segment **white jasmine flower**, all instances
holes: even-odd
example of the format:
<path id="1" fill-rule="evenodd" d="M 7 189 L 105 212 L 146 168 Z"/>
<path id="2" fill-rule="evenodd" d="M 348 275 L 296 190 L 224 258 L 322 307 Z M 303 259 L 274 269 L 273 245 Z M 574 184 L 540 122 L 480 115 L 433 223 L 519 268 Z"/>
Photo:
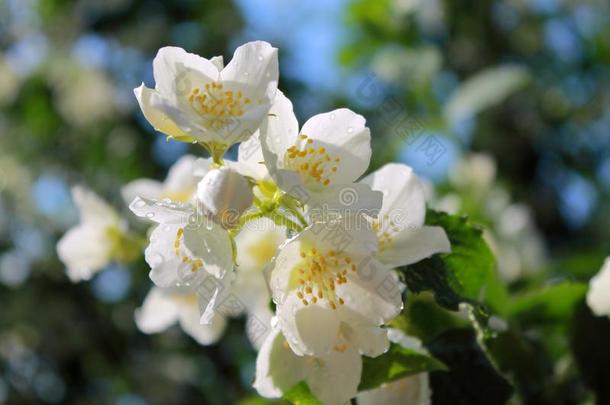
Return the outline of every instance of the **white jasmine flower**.
<path id="1" fill-rule="evenodd" d="M 436 226 L 425 226 L 426 205 L 424 188 L 411 168 L 402 164 L 388 164 L 364 178 L 361 182 L 367 184 L 374 190 L 382 191 L 384 195 L 382 208 L 377 219 L 373 220 L 372 225 L 377 234 L 379 247 L 377 258 L 389 267 L 399 267 L 417 262 L 436 253 L 447 252 L 451 250 L 450 243 L 443 228 Z"/>
<path id="2" fill-rule="evenodd" d="M 257 131 L 253 136 L 239 145 L 237 163 L 235 167 L 242 175 L 258 181 L 263 181 L 271 179 L 265 163 L 260 140 L 260 132 Z"/>
<path id="3" fill-rule="evenodd" d="M 326 356 L 315 357 L 309 356 L 298 356 L 294 354 L 284 337 L 279 330 L 273 330 L 267 338 L 258 354 L 256 365 L 256 376 L 254 387 L 262 397 L 273 398 L 278 398 L 295 385 L 302 381 L 306 382 L 313 395 L 325 405 L 340 405 L 356 396 L 362 370 L 362 361 L 358 352 L 351 346 L 342 351 L 332 351 Z M 323 329 L 322 325 L 317 329 Z"/>
<path id="4" fill-rule="evenodd" d="M 354 183 L 368 168 L 371 156 L 370 133 L 363 117 L 347 109 L 340 109 L 317 115 L 309 119 L 300 130 L 290 102 L 279 90 L 268 117 L 260 128 L 260 136 L 267 169 L 279 187 L 298 200 L 311 206 L 322 205 L 330 209 L 350 210 L 354 212 L 365 209 L 374 214 L 381 206 L 382 193 L 372 191 L 365 183 Z"/>
<path id="5" fill-rule="evenodd" d="M 358 393 L 357 400 L 358 405 L 375 405 L 379 404 L 390 405 L 427 405 L 431 404 L 431 391 L 429 385 L 429 373 L 420 373 L 415 375 L 404 378 L 385 384 L 378 388 Z M 405 335 L 402 331 L 395 329 L 388 329 L 388 336 L 391 341 L 407 348 L 425 351 L 418 339 Z"/>
<path id="6" fill-rule="evenodd" d="M 231 243 L 228 233 L 222 227 L 200 215 L 191 205 L 170 203 L 137 197 L 130 206 L 131 211 L 138 216 L 146 218 L 158 224 L 150 234 L 150 243 L 145 251 L 145 259 L 151 268 L 150 277 L 155 284 L 160 287 L 173 287 L 179 284 L 186 283 L 194 285 L 201 282 L 205 275 L 201 271 L 220 279 L 224 278 L 232 269 L 232 250 Z"/>
<path id="7" fill-rule="evenodd" d="M 590 280 L 589 290 L 586 299 L 588 305 L 596 316 L 610 316 L 610 257 L 607 257 L 599 273 Z"/>
<path id="8" fill-rule="evenodd" d="M 296 355 L 328 356 L 332 351 L 342 351 L 353 347 L 362 354 L 374 357 L 384 352 L 388 345 L 386 333 L 380 326 L 395 317 L 403 309 L 399 283 L 396 274 L 374 258 L 377 248 L 377 239 L 366 220 L 357 215 L 356 217 L 343 217 L 334 222 L 322 222 L 313 224 L 284 244 L 269 267 L 268 281 L 276 307 L 278 324 Z"/>
<path id="9" fill-rule="evenodd" d="M 162 332 L 177 322 L 185 332 L 202 345 L 209 345 L 218 341 L 226 326 L 226 319 L 218 314 L 212 318 L 210 323 L 204 325 L 200 323 L 200 312 L 196 292 L 189 288 L 183 287 L 165 288 L 153 287 L 147 295 L 141 307 L 136 310 L 135 317 L 138 328 L 144 333 L 151 334 Z"/>
<path id="10" fill-rule="evenodd" d="M 160 200 L 165 199 L 169 199 L 176 202 L 187 202 L 191 201 L 196 189 L 197 184 L 200 179 L 195 173 L 199 166 L 205 162 L 209 165 L 209 159 L 201 159 L 201 164 L 195 156 L 191 155 L 185 155 L 178 159 L 169 170 L 166 179 L 162 182 L 151 179 L 139 179 L 132 181 L 123 187 L 121 191 L 124 200 L 128 205 L 138 196 L 143 198 Z"/>
<path id="11" fill-rule="evenodd" d="M 258 350 L 270 330 L 270 322 L 274 314 L 269 307 L 271 299 L 263 273 L 264 268 L 268 265 L 276 254 L 280 245 L 286 241 L 286 228 L 275 224 L 272 220 L 263 217 L 248 222 L 242 229 L 235 239 L 237 250 L 237 273 L 233 287 L 234 292 L 244 305 L 247 316 L 247 333 L 250 340 Z"/>
<path id="12" fill-rule="evenodd" d="M 90 279 L 93 275 L 114 260 L 127 261 L 137 253 L 137 248 L 127 234 L 127 226 L 114 209 L 93 192 L 82 187 L 76 186 L 72 188 L 72 195 L 80 216 L 80 223 L 69 230 L 59 241 L 57 245 L 57 251 L 60 259 L 66 265 L 69 278 L 74 282 Z"/>
<path id="13" fill-rule="evenodd" d="M 143 113 L 156 129 L 180 141 L 196 141 L 206 145 L 212 154 L 222 153 L 231 145 L 247 139 L 256 131 L 267 114 L 275 96 L 278 78 L 277 49 L 265 42 L 257 41 L 248 43 L 237 48 L 230 63 L 223 69 L 222 58 L 217 57 L 210 60 L 189 53 L 178 47 L 165 47 L 160 49 L 153 62 L 153 72 L 156 84 L 155 89 L 149 89 L 143 85 L 134 90 Z"/>
<path id="14" fill-rule="evenodd" d="M 219 168 L 210 170 L 199 183 L 197 189 L 197 196 L 199 200 L 203 205 L 204 210 L 220 223 L 230 227 L 236 223 L 240 215 L 252 205 L 253 199 L 253 194 L 250 185 L 246 179 L 235 170 L 227 166 L 224 166 Z"/>

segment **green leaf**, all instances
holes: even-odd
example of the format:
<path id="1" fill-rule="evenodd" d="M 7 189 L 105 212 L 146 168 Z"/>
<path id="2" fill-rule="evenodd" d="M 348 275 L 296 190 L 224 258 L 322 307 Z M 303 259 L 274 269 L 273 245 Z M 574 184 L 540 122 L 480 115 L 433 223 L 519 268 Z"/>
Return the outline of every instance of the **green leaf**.
<path id="1" fill-rule="evenodd" d="M 409 266 L 404 269 L 405 280 L 410 290 L 416 293 L 423 291 L 432 290 L 438 303 L 448 309 L 457 310 L 460 302 L 485 302 L 495 310 L 500 310 L 506 299 L 506 287 L 496 276 L 495 258 L 483 238 L 482 229 L 469 222 L 466 217 L 428 210 L 426 224 L 444 227 L 452 246 L 452 253 L 436 255 Z M 488 300 L 484 299 L 488 290 Z"/>
<path id="2" fill-rule="evenodd" d="M 446 370 L 446 366 L 438 360 L 425 351 L 406 348 L 398 344 L 392 343 L 388 351 L 384 354 L 375 358 L 363 357 L 363 368 L 359 391 L 372 389 L 389 382 L 415 374 L 428 371 L 439 370 Z"/>
<path id="3" fill-rule="evenodd" d="M 435 303 L 433 294 L 429 292 L 424 292 L 420 294 L 410 296 L 401 315 L 391 321 L 391 326 L 400 329 L 408 335 L 417 337 L 424 342 L 428 341 L 448 330 L 468 326 L 468 322 L 462 318 L 458 317 L 455 312 L 451 312 Z"/>
<path id="4" fill-rule="evenodd" d="M 323 405 L 311 392 L 308 387 L 306 383 L 302 381 L 294 386 L 284 394 L 284 398 L 290 401 L 296 405 Z"/>
<path id="5" fill-rule="evenodd" d="M 537 324 L 561 322 L 570 320 L 577 305 L 584 297 L 588 288 L 586 284 L 566 281 L 554 285 L 548 286 L 536 291 L 528 292 L 514 299 L 512 303 L 509 307 L 509 316 L 517 318 L 523 322 Z"/>

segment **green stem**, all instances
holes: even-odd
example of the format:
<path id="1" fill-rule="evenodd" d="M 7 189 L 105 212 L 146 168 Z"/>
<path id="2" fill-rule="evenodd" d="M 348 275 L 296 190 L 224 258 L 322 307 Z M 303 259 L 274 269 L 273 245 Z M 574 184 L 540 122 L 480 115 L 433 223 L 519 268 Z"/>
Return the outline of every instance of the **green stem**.
<path id="1" fill-rule="evenodd" d="M 304 227 L 294 222 L 285 216 L 279 213 L 275 212 L 270 212 L 267 216 L 274 221 L 277 225 L 284 226 L 290 230 L 297 232 L 301 232 L 304 228 Z"/>

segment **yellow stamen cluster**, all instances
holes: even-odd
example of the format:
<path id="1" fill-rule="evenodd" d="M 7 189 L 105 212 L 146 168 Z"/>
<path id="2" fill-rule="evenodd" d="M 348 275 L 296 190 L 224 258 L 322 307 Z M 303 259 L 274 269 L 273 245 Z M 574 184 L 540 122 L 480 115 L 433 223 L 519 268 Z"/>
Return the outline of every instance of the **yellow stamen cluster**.
<path id="1" fill-rule="evenodd" d="M 181 243 L 183 238 L 184 232 L 184 228 L 179 228 L 177 231 L 175 240 L 174 241 L 174 252 L 176 256 L 180 258 L 183 263 L 189 266 L 192 272 L 195 272 L 202 268 L 204 264 L 202 260 L 198 258 L 196 259 L 192 258 L 185 254 L 181 250 Z"/>
<path id="2" fill-rule="evenodd" d="M 325 186 L 329 185 L 331 181 L 330 174 L 337 171 L 337 165 L 340 161 L 339 157 L 335 158 L 331 157 L 324 146 L 315 147 L 314 143 L 314 139 L 308 137 L 307 135 L 301 134 L 298 139 L 297 144 L 289 147 L 286 152 L 287 162 L 288 167 L 298 172 L 303 176 Z"/>
<path id="3" fill-rule="evenodd" d="M 243 96 L 241 91 L 236 92 L 229 90 L 223 90 L 223 84 L 214 82 L 205 84 L 204 89 L 194 88 L 188 97 L 188 101 L 195 111 L 202 114 L 218 118 L 233 117 L 239 117 L 243 115 L 245 106 L 253 103 L 251 99 Z"/>
<path id="4" fill-rule="evenodd" d="M 355 272 L 356 268 L 350 257 L 332 250 L 324 253 L 319 252 L 316 248 L 306 250 L 301 250 L 300 255 L 302 260 L 297 268 L 298 276 L 297 297 L 301 300 L 304 305 L 315 304 L 320 300 L 326 300 L 328 306 L 334 310 L 340 305 L 344 304 L 343 298 L 337 296 L 336 291 L 336 286 L 347 283 L 348 279 L 347 276 L 349 271 Z"/>
<path id="5" fill-rule="evenodd" d="M 372 226 L 373 230 L 376 232 L 378 239 L 378 246 L 379 252 L 382 252 L 393 244 L 394 240 L 394 235 L 400 231 L 400 227 L 392 220 L 391 220 L 387 214 L 383 215 L 373 221 Z"/>

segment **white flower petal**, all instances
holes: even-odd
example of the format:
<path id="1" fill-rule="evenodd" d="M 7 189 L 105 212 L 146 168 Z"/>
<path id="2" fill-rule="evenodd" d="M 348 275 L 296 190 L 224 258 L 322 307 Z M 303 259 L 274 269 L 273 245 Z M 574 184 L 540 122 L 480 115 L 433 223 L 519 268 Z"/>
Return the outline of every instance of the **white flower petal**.
<path id="1" fill-rule="evenodd" d="M 303 126 L 300 133 L 313 140 L 312 148 L 324 147 L 331 158 L 340 160 L 336 165 L 337 171 L 329 173 L 332 185 L 350 183 L 356 180 L 365 172 L 369 165 L 371 156 L 370 131 L 365 125 L 365 119 L 361 116 L 348 109 L 343 108 L 317 115 L 309 119 Z"/>
<path id="2" fill-rule="evenodd" d="M 357 272 L 348 274 L 348 279 L 347 283 L 337 286 L 337 295 L 345 300 L 345 306 L 357 312 L 378 325 L 386 323 L 399 314 L 403 307 L 401 289 L 401 285 L 396 274 L 372 257 L 367 257 L 357 264 Z"/>
<path id="3" fill-rule="evenodd" d="M 388 334 L 386 329 L 380 327 L 362 315 L 344 306 L 340 306 L 338 309 L 342 322 L 341 330 L 344 337 L 349 343 L 357 348 L 360 354 L 370 357 L 376 357 L 386 352 L 389 346 Z"/>
<path id="4" fill-rule="evenodd" d="M 185 101 L 191 89 L 201 83 L 216 81 L 219 77 L 219 72 L 216 65 L 208 60 L 197 55 L 186 52 L 184 49 L 176 47 L 163 47 L 158 52 L 153 61 L 153 73 L 155 81 L 155 89 L 164 96 L 175 102 L 178 97 L 182 97 Z"/>
<path id="5" fill-rule="evenodd" d="M 385 264 L 390 267 L 397 267 L 415 263 L 436 253 L 447 253 L 451 251 L 451 245 L 443 228 L 436 226 L 425 226 L 421 228 L 406 230 L 398 233 L 392 236 L 392 241 L 379 251 L 378 258 Z"/>
<path id="6" fill-rule="evenodd" d="M 233 272 L 227 272 L 220 278 L 209 275 L 202 280 L 197 286 L 197 294 L 200 311 L 200 324 L 210 324 L 217 315 L 222 315 L 226 317 L 239 316 L 245 309 L 243 304 L 233 292 L 232 286 L 235 276 Z"/>
<path id="7" fill-rule="evenodd" d="M 125 203 L 129 205 L 137 197 L 141 197 L 149 199 L 160 199 L 163 191 L 163 185 L 158 181 L 150 179 L 142 179 L 137 179 L 126 184 L 121 190 L 121 194 Z"/>
<path id="8" fill-rule="evenodd" d="M 136 197 L 129 206 L 130 210 L 139 217 L 146 218 L 154 222 L 158 223 L 180 225 L 186 226 L 189 222 L 189 218 L 192 221 L 198 218 L 193 217 L 195 211 L 191 205 L 168 203 L 140 197 Z"/>
<path id="9" fill-rule="evenodd" d="M 205 221 L 207 225 L 191 226 L 184 227 L 184 246 L 195 256 L 203 259 L 203 268 L 210 274 L 218 278 L 222 277 L 233 268 L 232 257 L 233 256 L 232 245 L 228 232 L 219 225 L 210 221 Z"/>
<path id="10" fill-rule="evenodd" d="M 344 350 L 334 350 L 327 356 L 309 361 L 308 366 L 308 373 L 306 381 L 313 395 L 326 405 L 342 405 L 357 395 L 358 386 L 360 382 L 362 370 L 362 360 L 359 354 L 353 347 L 348 345 Z"/>
<path id="11" fill-rule="evenodd" d="M 220 73 L 224 67 L 223 55 L 220 56 L 216 56 L 211 58 L 210 61 L 218 70 Z"/>
<path id="12" fill-rule="evenodd" d="M 200 344 L 203 345 L 210 345 L 216 343 L 222 335 L 226 327 L 226 319 L 220 314 L 214 315 L 208 324 L 200 324 L 200 312 L 195 298 L 192 303 L 185 303 L 180 306 L 179 311 L 179 321 L 183 330 Z"/>
<path id="13" fill-rule="evenodd" d="M 287 190 L 290 190 L 281 183 L 281 178 L 277 178 L 277 172 L 280 167 L 278 166 L 283 159 L 287 149 L 295 144 L 299 132 L 298 123 L 293 111 L 293 106 L 289 99 L 279 90 L 278 90 L 268 115 L 261 125 L 259 136 L 265 163 L 270 174 L 280 186 Z"/>
<path id="14" fill-rule="evenodd" d="M 86 223 L 77 226 L 69 230 L 59 241 L 57 245 L 58 256 L 67 268 L 67 273 L 72 282 L 77 282 L 83 280 L 88 280 L 97 272 L 107 265 L 111 259 L 111 245 L 108 239 L 106 229 L 95 223 Z"/>
<path id="15" fill-rule="evenodd" d="M 352 183 L 351 184 L 339 185 L 326 187 L 322 190 L 310 192 L 309 197 L 306 202 L 310 208 L 315 207 L 321 207 L 338 213 L 350 215 L 363 214 L 373 217 L 377 217 L 382 206 L 383 194 L 379 191 L 372 190 L 368 184 Z M 300 197 L 296 194 L 295 198 Z"/>
<path id="16" fill-rule="evenodd" d="M 179 128 L 177 124 L 162 110 L 152 104 L 153 97 L 158 97 L 155 91 L 146 87 L 143 83 L 140 87 L 134 89 L 134 93 L 141 109 L 145 117 L 155 130 L 181 141 L 190 142 L 195 139 L 191 135 Z"/>
<path id="17" fill-rule="evenodd" d="M 191 198 L 189 198 L 194 192 L 198 180 L 194 175 L 196 157 L 192 155 L 184 155 L 175 162 L 169 170 L 168 174 L 163 184 L 163 197 L 176 201 L 182 202 L 186 202 Z"/>
<path id="18" fill-rule="evenodd" d="M 141 332 L 149 334 L 161 332 L 165 330 L 177 321 L 178 317 L 178 307 L 169 290 L 153 287 L 149 292 L 144 300 L 142 306 L 135 311 L 135 318 L 136 324 Z"/>
<path id="19" fill-rule="evenodd" d="M 246 324 L 246 333 L 249 340 L 255 349 L 259 350 L 269 334 L 271 333 L 271 321 L 274 315 L 269 306 L 269 301 L 264 305 L 258 305 L 254 307 L 247 307 L 248 312 Z"/>
<path id="20" fill-rule="evenodd" d="M 232 59 L 226 67 L 222 70 L 221 74 L 222 80 L 228 81 L 232 81 L 252 86 L 255 90 L 258 98 L 266 96 L 270 105 L 275 95 L 279 73 L 277 49 L 272 47 L 269 43 L 261 41 L 255 41 L 244 44 L 236 49 Z"/>
<path id="21" fill-rule="evenodd" d="M 276 314 L 279 320 L 279 325 L 293 351 L 298 354 L 321 356 L 327 355 L 336 345 L 340 343 L 339 334 L 340 319 L 337 312 L 316 304 L 311 304 L 306 306 L 302 305 L 301 300 L 297 298 L 296 293 L 291 293 L 282 305 L 278 305 L 276 309 Z"/>
<path id="22" fill-rule="evenodd" d="M 254 278 L 262 280 L 262 269 L 269 264 L 276 255 L 278 251 L 278 247 L 286 241 L 286 227 L 275 224 L 270 218 L 263 217 L 247 222 L 235 237 L 235 241 L 237 249 L 237 262 L 239 266 L 238 277 L 237 282 L 247 281 L 243 284 L 250 284 L 250 279 Z"/>
<path id="23" fill-rule="evenodd" d="M 209 172 L 212 166 L 212 159 L 208 158 L 198 158 L 193 164 L 193 175 L 198 178 L 202 178 L 203 177 Z"/>
<path id="24" fill-rule="evenodd" d="M 599 273 L 591 279 L 588 293 L 586 299 L 588 305 L 596 316 L 610 316 L 610 257 L 607 257 Z"/>
<path id="25" fill-rule="evenodd" d="M 379 404 L 390 405 L 431 405 L 431 391 L 429 384 L 429 377 L 428 373 L 421 373 L 383 385 L 379 388 L 359 393 L 357 397 L 357 405 L 375 405 Z"/>
<path id="26" fill-rule="evenodd" d="M 116 210 L 108 204 L 96 194 L 90 190 L 80 186 L 74 186 L 71 191 L 74 202 L 77 207 L 78 208 L 81 222 L 110 223 L 117 223 L 119 220 Z"/>
<path id="27" fill-rule="evenodd" d="M 258 132 L 250 138 L 239 145 L 237 163 L 234 168 L 243 176 L 247 176 L 259 181 L 267 179 L 269 177 L 269 173 L 265 165 L 263 154 Z"/>
<path id="28" fill-rule="evenodd" d="M 279 398 L 287 391 L 305 378 L 305 367 L 303 367 L 303 359 L 295 355 L 288 346 L 284 338 L 279 330 L 273 330 L 267 337 L 258 354 L 256 362 L 256 378 L 253 386 L 261 396 L 269 398 Z"/>
<path id="29" fill-rule="evenodd" d="M 379 220 L 392 221 L 394 226 L 402 230 L 418 228 L 423 226 L 425 219 L 426 207 L 424 190 L 419 180 L 411 168 L 405 165 L 392 163 L 386 165 L 365 177 L 361 182 L 370 186 L 373 190 L 377 190 L 383 192 L 383 203 L 380 215 L 381 217 L 388 216 Z M 382 229 L 385 224 L 382 222 Z"/>
<path id="30" fill-rule="evenodd" d="M 301 248 L 299 239 L 295 237 L 285 243 L 280 249 L 277 255 L 270 265 L 267 269 L 270 289 L 273 295 L 273 298 L 276 304 L 282 304 L 286 297 L 286 292 L 295 287 L 295 281 L 293 275 L 297 265 L 301 262 L 300 253 Z"/>

